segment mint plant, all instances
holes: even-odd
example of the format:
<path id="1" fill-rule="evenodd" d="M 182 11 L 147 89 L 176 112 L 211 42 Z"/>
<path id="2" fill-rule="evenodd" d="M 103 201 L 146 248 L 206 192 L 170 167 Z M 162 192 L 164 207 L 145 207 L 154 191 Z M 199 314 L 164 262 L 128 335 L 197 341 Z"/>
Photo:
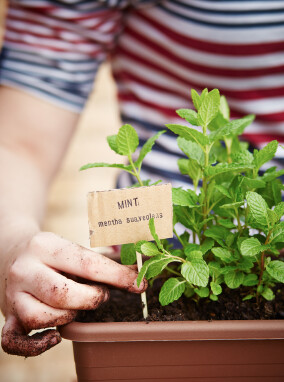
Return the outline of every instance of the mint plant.
<path id="1" fill-rule="evenodd" d="M 177 114 L 187 123 L 183 125 L 168 123 L 167 128 L 176 134 L 178 146 L 186 158 L 178 159 L 178 165 L 181 173 L 190 177 L 194 185 L 187 189 L 173 188 L 174 234 L 179 242 L 181 248 L 173 248 L 167 240 L 160 240 L 156 232 L 153 218 L 149 223 L 149 228 L 153 237 L 153 242 L 141 241 L 137 243 L 123 245 L 121 251 L 121 260 L 123 264 L 135 264 L 137 252 L 148 257 L 140 270 L 137 282 L 139 286 L 144 276 L 151 281 L 161 277 L 164 281 L 159 296 L 160 305 L 166 305 L 180 298 L 183 294 L 187 297 L 196 299 L 207 298 L 216 301 L 225 288 L 234 289 L 241 287 L 245 294 L 242 300 L 248 300 L 253 298 L 271 300 L 275 298 L 273 288 L 278 283 L 284 283 L 284 263 L 280 253 L 284 246 L 284 221 L 281 221 L 284 213 L 284 203 L 282 199 L 283 184 L 279 178 L 284 172 L 273 166 L 260 173 L 261 167 L 274 158 L 278 145 L 278 141 L 272 141 L 260 150 L 249 151 L 247 143 L 237 138 L 254 119 L 252 115 L 239 119 L 230 120 L 230 111 L 225 97 L 220 95 L 217 89 L 209 91 L 205 88 L 200 95 L 193 89 L 191 93 L 195 110 L 187 109 L 177 110 Z M 126 156 L 129 164 L 92 163 L 82 167 L 81 170 L 96 167 L 117 167 L 135 176 L 137 180 L 136 186 L 151 185 L 151 180 L 141 180 L 140 173 L 143 160 L 151 150 L 155 142 L 164 131 L 160 132 L 148 140 L 137 154 L 139 140 L 135 129 L 129 125 L 125 125 L 120 128 L 118 134 L 107 138 L 110 148 L 120 155 Z M 183 227 L 182 234 L 176 231 L 177 224 Z"/>

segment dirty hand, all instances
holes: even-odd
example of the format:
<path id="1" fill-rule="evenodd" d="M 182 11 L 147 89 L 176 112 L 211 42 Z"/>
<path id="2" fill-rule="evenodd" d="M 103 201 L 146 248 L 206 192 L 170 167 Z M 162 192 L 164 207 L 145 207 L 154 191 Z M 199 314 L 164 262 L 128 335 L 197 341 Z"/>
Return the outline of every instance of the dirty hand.
<path id="1" fill-rule="evenodd" d="M 121 265 L 101 255 L 59 237 L 54 234 L 41 232 L 35 235 L 24 248 L 17 249 L 17 253 L 13 257 L 13 261 L 5 269 L 6 295 L 3 310 L 6 317 L 6 321 L 2 333 L 2 348 L 8 353 L 27 357 L 38 355 L 52 347 L 61 341 L 58 331 L 54 329 L 49 329 L 31 336 L 27 334 L 32 330 L 52 327 L 70 322 L 75 318 L 77 310 L 86 309 L 94 309 L 107 300 L 109 296 L 108 287 L 100 284 L 96 285 L 95 282 L 106 284 L 125 289 L 131 292 L 140 293 L 147 288 L 146 282 L 142 283 L 138 289 L 136 282 L 137 270 Z M 74 281 L 77 277 L 91 281 L 91 285 Z"/>

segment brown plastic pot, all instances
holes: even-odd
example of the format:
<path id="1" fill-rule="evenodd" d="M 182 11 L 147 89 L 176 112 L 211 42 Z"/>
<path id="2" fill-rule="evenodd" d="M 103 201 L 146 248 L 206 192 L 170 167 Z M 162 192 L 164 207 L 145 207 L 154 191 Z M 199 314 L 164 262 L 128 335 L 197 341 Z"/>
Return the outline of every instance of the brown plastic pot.
<path id="1" fill-rule="evenodd" d="M 143 322 L 125 323 L 80 323 L 74 322 L 60 328 L 61 335 L 65 338 L 73 341 L 73 346 L 78 382 L 101 381 L 116 382 L 121 381 L 152 382 L 179 382 L 183 381 L 206 382 L 284 382 L 284 320 L 254 321 L 215 321 L 155 322 L 147 323 Z"/>

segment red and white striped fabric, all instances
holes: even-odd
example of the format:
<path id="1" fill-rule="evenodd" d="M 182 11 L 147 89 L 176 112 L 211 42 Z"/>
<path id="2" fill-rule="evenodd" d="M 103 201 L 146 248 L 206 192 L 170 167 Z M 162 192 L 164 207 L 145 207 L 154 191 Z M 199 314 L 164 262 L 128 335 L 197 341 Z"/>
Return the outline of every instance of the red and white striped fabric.
<path id="1" fill-rule="evenodd" d="M 217 88 L 228 98 L 233 118 L 256 113 L 256 120 L 246 131 L 244 138 L 248 140 L 252 147 L 261 147 L 274 138 L 284 144 L 284 0 L 271 1 L 255 0 L 167 0 L 163 1 L 75 0 L 50 1 L 36 0 L 10 0 L 5 43 L 1 58 L 0 81 L 5 84 L 19 87 L 75 111 L 80 111 L 90 91 L 99 64 L 109 57 L 112 62 L 114 75 L 118 85 L 120 107 L 123 121 L 134 125 L 139 131 L 142 142 L 156 131 L 163 128 L 165 123 L 180 122 L 175 113 L 175 109 L 190 107 L 190 89 Z M 166 134 L 161 136 L 155 150 L 147 159 L 145 177 L 176 180 L 180 184 L 185 180 L 178 173 L 176 159 L 181 154 L 172 135 Z M 284 151 L 279 149 L 277 156 L 283 166 Z"/>

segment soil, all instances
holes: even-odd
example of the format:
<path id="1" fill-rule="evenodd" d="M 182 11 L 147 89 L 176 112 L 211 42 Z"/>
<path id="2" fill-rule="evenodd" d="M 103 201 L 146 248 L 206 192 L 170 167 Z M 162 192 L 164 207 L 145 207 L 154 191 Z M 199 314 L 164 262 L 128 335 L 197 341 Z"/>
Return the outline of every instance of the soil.
<path id="1" fill-rule="evenodd" d="M 284 288 L 283 284 L 277 286 L 274 291 L 276 298 L 272 301 L 267 301 L 262 299 L 257 303 L 256 299 L 252 299 L 247 301 L 242 301 L 243 296 L 248 295 L 248 289 L 244 288 L 233 290 L 228 289 L 224 291 L 217 302 L 205 299 L 196 300 L 183 298 L 164 307 L 161 306 L 158 300 L 159 286 L 154 284 L 153 288 L 148 288 L 147 293 L 149 316 L 146 321 L 175 321 L 198 320 L 238 320 L 273 319 L 284 319 Z M 135 295 L 124 291 L 112 290 L 109 301 L 93 311 L 80 311 L 76 320 L 82 322 L 128 322 L 143 321 L 140 295 Z"/>

